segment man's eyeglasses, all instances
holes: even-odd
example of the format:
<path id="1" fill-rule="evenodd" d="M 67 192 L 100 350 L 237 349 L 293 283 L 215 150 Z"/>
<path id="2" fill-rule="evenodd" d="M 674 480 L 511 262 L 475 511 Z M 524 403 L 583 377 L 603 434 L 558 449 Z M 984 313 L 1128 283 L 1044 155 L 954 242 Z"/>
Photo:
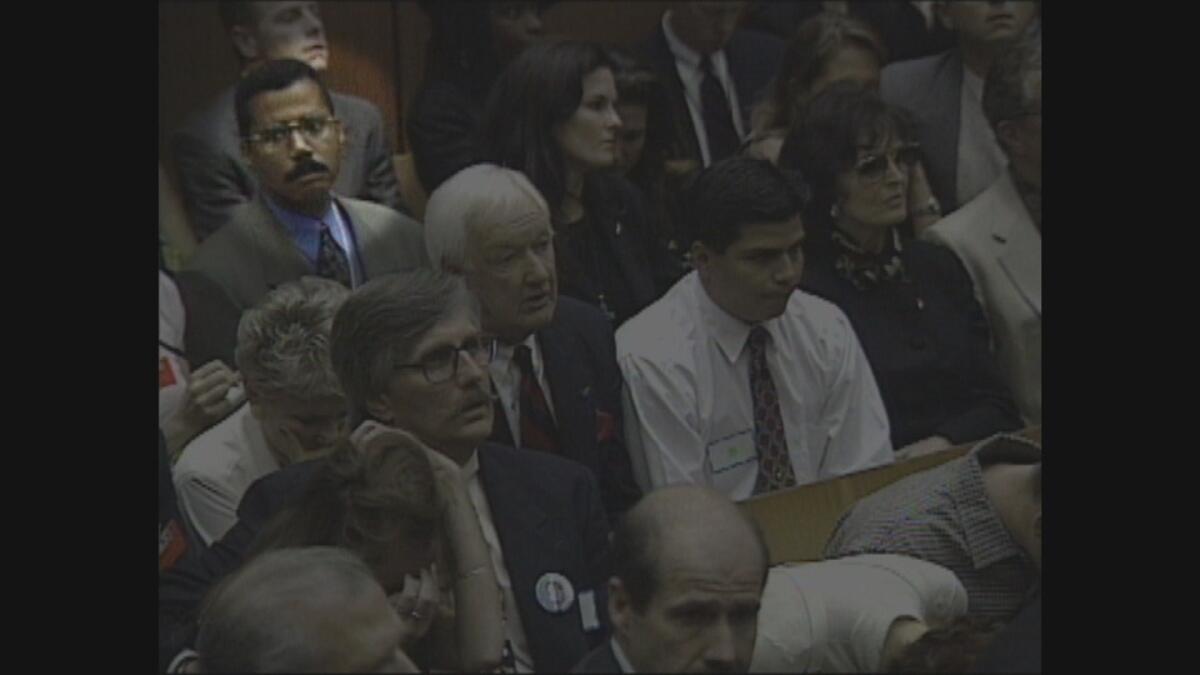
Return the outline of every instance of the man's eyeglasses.
<path id="1" fill-rule="evenodd" d="M 333 131 L 340 125 L 340 120 L 330 117 L 309 117 L 285 123 L 250 134 L 246 137 L 246 141 L 257 145 L 265 152 L 278 152 L 284 150 L 294 133 L 298 130 L 306 142 L 318 144 L 327 142 L 331 138 Z"/>
<path id="2" fill-rule="evenodd" d="M 497 351 L 497 344 L 494 339 L 478 337 L 468 340 L 460 347 L 447 347 L 434 352 L 418 363 L 396 365 L 395 369 L 407 369 L 418 368 L 422 370 L 427 381 L 431 384 L 440 384 L 454 379 L 457 375 L 463 352 L 467 353 L 476 365 L 483 367 L 491 363 Z"/>
<path id="3" fill-rule="evenodd" d="M 872 182 L 880 180 L 886 175 L 890 163 L 896 165 L 902 172 L 910 169 L 922 159 L 919 145 L 911 144 L 902 147 L 893 152 L 885 155 L 879 154 L 868 155 L 859 160 L 854 167 L 855 172 L 864 180 Z"/>

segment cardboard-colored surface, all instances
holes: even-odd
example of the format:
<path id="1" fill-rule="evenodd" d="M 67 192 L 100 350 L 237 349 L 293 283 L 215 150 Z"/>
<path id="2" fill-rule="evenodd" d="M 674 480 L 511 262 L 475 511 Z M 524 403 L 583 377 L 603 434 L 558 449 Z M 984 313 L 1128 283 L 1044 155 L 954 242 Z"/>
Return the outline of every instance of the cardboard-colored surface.
<path id="1" fill-rule="evenodd" d="M 842 514 L 860 499 L 908 475 L 929 469 L 962 456 L 977 443 L 970 443 L 923 457 L 818 483 L 801 486 L 749 499 L 741 503 L 762 528 L 772 556 L 771 563 L 821 561 L 824 546 Z M 1036 426 L 1020 433 L 1041 444 L 1041 428 Z"/>

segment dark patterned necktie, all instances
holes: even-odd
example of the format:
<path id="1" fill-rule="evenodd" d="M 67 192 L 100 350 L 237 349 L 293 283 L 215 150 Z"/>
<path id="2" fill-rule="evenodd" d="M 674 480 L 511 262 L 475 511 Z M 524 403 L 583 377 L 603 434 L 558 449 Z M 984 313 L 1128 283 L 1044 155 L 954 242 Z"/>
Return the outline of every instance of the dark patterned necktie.
<path id="1" fill-rule="evenodd" d="M 352 288 L 352 283 L 349 263 L 346 254 L 333 236 L 328 225 L 322 223 L 320 234 L 316 271 L 319 276 L 339 282 L 348 288 Z"/>
<path id="2" fill-rule="evenodd" d="M 521 372 L 519 392 L 519 420 L 521 440 L 520 445 L 526 448 L 545 451 L 557 454 L 559 451 L 555 424 L 544 394 L 533 369 L 531 349 L 526 345 L 522 344 L 515 347 L 514 358 Z"/>
<path id="3" fill-rule="evenodd" d="M 703 75 L 700 85 L 700 92 L 702 115 L 708 140 L 709 155 L 712 164 L 733 154 L 739 149 L 740 141 L 732 116 L 731 107 L 725 90 L 715 72 L 709 55 L 703 55 L 700 66 Z"/>
<path id="4" fill-rule="evenodd" d="M 767 330 L 761 326 L 754 326 L 749 335 L 750 358 L 750 384 L 753 403 L 755 444 L 759 460 L 759 469 L 753 494 L 759 494 L 793 486 L 796 482 L 789 455 L 779 401 L 774 383 L 767 366 L 766 351 Z"/>

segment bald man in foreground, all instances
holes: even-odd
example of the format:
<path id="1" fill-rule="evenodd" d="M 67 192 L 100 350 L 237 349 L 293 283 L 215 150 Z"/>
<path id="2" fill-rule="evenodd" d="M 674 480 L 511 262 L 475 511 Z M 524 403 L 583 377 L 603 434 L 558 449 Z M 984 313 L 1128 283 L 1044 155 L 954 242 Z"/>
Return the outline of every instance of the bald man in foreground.
<path id="1" fill-rule="evenodd" d="M 759 529 L 727 496 L 703 486 L 675 486 L 659 489 L 645 496 L 624 517 L 613 532 L 612 553 L 614 575 L 609 581 L 609 611 L 614 637 L 580 661 L 573 673 L 639 673 L 748 672 L 757 632 L 757 618 L 769 560 L 767 547 Z"/>

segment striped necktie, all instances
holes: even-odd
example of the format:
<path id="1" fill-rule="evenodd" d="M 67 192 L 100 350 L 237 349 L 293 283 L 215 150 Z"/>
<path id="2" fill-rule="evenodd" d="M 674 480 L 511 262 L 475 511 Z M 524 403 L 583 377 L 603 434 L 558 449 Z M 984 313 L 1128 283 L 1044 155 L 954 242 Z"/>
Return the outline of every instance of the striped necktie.
<path id="1" fill-rule="evenodd" d="M 522 344 L 515 347 L 514 358 L 521 372 L 519 402 L 521 446 L 527 448 L 559 454 L 556 427 L 543 391 L 539 384 L 533 368 L 531 349 L 526 345 Z"/>

